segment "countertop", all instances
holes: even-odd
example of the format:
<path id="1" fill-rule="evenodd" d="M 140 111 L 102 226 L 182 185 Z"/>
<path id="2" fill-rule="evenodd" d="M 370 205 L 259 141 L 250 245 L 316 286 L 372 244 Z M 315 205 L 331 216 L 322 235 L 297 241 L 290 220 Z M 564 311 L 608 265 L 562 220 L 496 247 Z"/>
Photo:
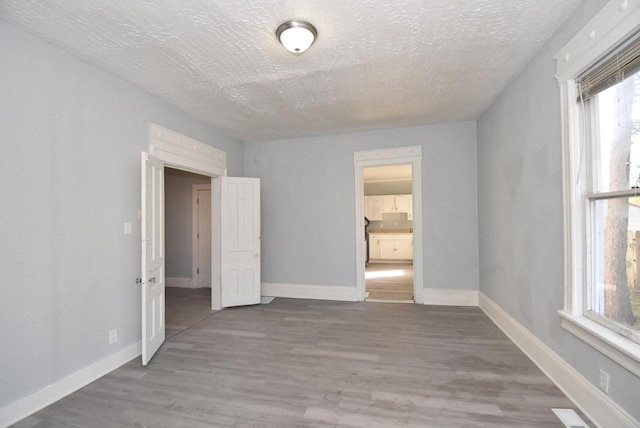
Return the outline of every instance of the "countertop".
<path id="1" fill-rule="evenodd" d="M 394 229 L 388 228 L 390 229 L 386 229 L 382 228 L 384 229 L 369 229 L 369 233 L 372 234 L 379 234 L 388 233 L 399 234 L 404 233 L 408 234 L 412 233 L 412 229 Z"/>

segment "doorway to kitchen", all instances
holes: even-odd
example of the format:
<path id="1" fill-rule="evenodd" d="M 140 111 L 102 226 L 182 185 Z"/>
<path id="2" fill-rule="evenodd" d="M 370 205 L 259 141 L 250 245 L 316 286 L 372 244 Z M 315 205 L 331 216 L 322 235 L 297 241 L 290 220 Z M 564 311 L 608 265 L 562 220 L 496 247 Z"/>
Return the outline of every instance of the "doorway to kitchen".
<path id="1" fill-rule="evenodd" d="M 358 300 L 368 300 L 422 303 L 423 277 L 422 206 L 422 146 L 415 146 L 354 152 L 356 245 L 356 292 Z"/>
<path id="2" fill-rule="evenodd" d="M 363 167 L 363 185 L 365 216 L 365 271 L 366 301 L 402 303 L 414 303 L 413 246 L 413 177 L 412 164 L 406 164 Z"/>

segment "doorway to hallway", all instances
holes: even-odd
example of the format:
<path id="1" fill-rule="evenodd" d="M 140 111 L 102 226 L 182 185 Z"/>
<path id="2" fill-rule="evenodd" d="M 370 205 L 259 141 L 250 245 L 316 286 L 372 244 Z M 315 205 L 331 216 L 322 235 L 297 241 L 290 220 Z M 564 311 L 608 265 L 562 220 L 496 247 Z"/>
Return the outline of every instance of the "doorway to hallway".
<path id="1" fill-rule="evenodd" d="M 211 276 L 211 309 L 260 303 L 260 183 L 258 179 L 226 176 L 226 153 L 215 148 L 154 124 L 149 124 L 150 138 L 149 152 L 141 152 L 141 276 L 136 282 L 141 285 L 141 302 L 142 364 L 146 366 L 165 340 L 166 241 L 165 236 L 165 166 L 185 171 L 199 173 L 211 178 L 211 194 L 215 196 L 216 203 L 211 205 L 211 267 L 216 274 Z"/>
<path id="2" fill-rule="evenodd" d="M 166 338 L 168 339 L 214 313 L 211 306 L 211 177 L 164 166 L 165 197 L 165 268 L 166 272 L 165 309 Z"/>

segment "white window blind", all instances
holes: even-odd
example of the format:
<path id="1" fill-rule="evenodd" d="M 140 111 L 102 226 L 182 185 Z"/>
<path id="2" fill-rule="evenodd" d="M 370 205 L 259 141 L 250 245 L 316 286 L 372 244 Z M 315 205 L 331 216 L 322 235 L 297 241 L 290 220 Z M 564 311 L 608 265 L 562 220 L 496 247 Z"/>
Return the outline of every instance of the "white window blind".
<path id="1" fill-rule="evenodd" d="M 578 85 L 578 93 L 582 95 L 582 99 L 586 100 L 611 87 L 622 81 L 625 77 L 629 76 L 640 69 L 640 32 L 636 32 L 611 53 L 595 64 L 584 74 L 580 76 L 575 80 Z"/>

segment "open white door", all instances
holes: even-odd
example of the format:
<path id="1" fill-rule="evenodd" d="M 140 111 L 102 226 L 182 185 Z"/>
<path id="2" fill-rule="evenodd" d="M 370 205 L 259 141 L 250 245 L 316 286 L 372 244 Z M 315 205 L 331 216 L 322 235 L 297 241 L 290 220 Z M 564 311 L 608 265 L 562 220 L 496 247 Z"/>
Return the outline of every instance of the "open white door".
<path id="1" fill-rule="evenodd" d="M 145 367 L 165 339 L 165 307 L 164 303 L 165 293 L 164 229 L 164 166 L 163 162 L 143 152 L 141 165 L 142 169 L 142 198 L 141 205 L 142 255 L 141 261 L 142 283 L 141 291 L 142 317 L 142 362 Z"/>
<path id="2" fill-rule="evenodd" d="M 220 176 L 213 180 L 213 191 L 217 197 L 212 197 L 214 214 L 213 231 L 213 243 L 220 237 L 220 246 L 214 253 L 214 277 L 212 295 L 214 301 L 213 306 L 217 306 L 215 289 L 219 287 L 220 293 L 220 307 L 227 307 L 256 304 L 260 304 L 260 268 L 261 264 L 260 255 L 260 180 L 255 178 L 241 178 Z M 219 202 L 215 202 L 218 197 Z"/>

